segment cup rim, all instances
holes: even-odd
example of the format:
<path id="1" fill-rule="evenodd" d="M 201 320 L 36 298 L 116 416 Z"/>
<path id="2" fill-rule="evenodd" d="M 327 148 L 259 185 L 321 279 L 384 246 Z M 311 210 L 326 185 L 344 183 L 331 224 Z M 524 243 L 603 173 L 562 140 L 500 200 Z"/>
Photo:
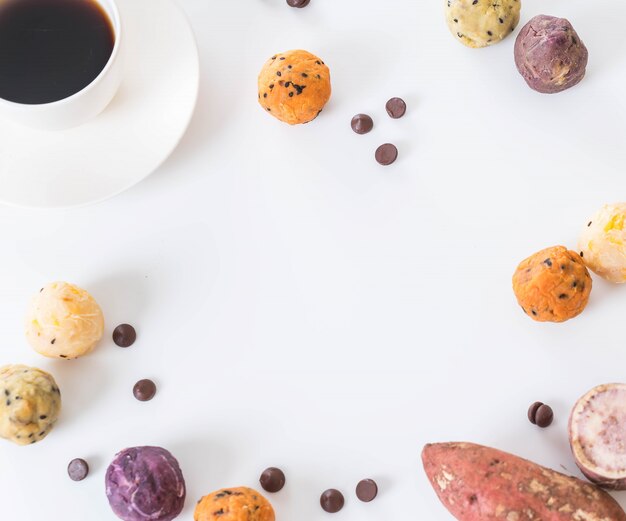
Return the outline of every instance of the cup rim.
<path id="1" fill-rule="evenodd" d="M 115 39 L 113 48 L 110 56 L 104 67 L 96 77 L 87 85 L 80 90 L 69 96 L 55 101 L 44 103 L 31 104 L 16 102 L 4 99 L 0 95 L 0 106 L 4 105 L 5 107 L 20 110 L 27 110 L 34 111 L 40 109 L 47 109 L 51 107 L 55 107 L 70 103 L 94 88 L 100 82 L 110 69 L 118 53 L 121 42 L 122 28 L 122 23 L 118 7 L 116 0 L 104 0 L 110 5 L 111 17 L 108 11 L 103 5 L 103 0 L 91 0 L 98 3 L 104 11 L 112 20 Z"/>

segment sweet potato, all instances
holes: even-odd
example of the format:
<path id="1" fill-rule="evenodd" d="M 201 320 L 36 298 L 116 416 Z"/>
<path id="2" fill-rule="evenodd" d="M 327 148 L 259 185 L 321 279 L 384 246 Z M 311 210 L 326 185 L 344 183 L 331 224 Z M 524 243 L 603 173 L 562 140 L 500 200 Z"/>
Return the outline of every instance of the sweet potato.
<path id="1" fill-rule="evenodd" d="M 601 489 L 593 485 L 540 466 L 522 458 L 494 449 L 470 443 L 441 443 L 426 445 L 422 453 L 422 459 L 427 476 L 444 506 L 460 521 L 488 521 L 493 520 L 522 521 L 626 521 L 626 514 L 614 499 Z"/>
<path id="2" fill-rule="evenodd" d="M 577 465 L 586 477 L 601 487 L 617 490 L 626 490 L 626 384 L 604 384 L 594 388 L 579 399 L 573 407 L 569 422 L 569 435 L 572 452 Z"/>

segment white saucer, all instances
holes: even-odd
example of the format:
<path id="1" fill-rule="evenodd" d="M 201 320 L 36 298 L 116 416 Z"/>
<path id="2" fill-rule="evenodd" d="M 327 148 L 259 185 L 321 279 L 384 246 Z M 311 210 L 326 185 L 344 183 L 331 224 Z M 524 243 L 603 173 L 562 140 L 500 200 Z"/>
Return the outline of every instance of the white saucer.
<path id="1" fill-rule="evenodd" d="M 52 132 L 31 129 L 0 119 L 0 202 L 19 206 L 45 208 L 77 206 L 103 200 L 130 188 L 153 172 L 172 152 L 185 132 L 193 113 L 198 93 L 199 73 L 198 51 L 192 30 L 184 14 L 173 0 L 117 0 L 124 28 L 125 46 L 125 75 L 120 89 L 111 104 L 95 119 L 81 126 L 67 130 Z"/>

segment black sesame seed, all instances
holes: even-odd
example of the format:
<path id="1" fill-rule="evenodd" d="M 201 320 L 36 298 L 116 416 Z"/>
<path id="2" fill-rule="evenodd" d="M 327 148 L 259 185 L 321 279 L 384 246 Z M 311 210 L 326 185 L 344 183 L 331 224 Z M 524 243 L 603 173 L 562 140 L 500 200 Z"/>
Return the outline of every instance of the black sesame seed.
<path id="1" fill-rule="evenodd" d="M 10 400 L 6 400 L 6 406 L 10 406 L 11 405 L 11 401 Z"/>
<path id="2" fill-rule="evenodd" d="M 316 75 L 317 79 L 321 79 L 321 76 L 318 74 Z"/>
<path id="3" fill-rule="evenodd" d="M 263 96 L 265 98 L 267 98 L 267 93 L 264 93 Z"/>
<path id="4" fill-rule="evenodd" d="M 288 65 L 288 69 L 292 69 L 292 65 Z"/>
<path id="5" fill-rule="evenodd" d="M 503 22 L 505 21 L 501 18 L 499 18 L 500 25 L 501 24 L 505 23 Z"/>
<path id="6" fill-rule="evenodd" d="M 309 76 L 307 75 L 309 74 L 305 73 L 300 74 L 302 75 L 302 77 L 306 78 Z"/>
<path id="7" fill-rule="evenodd" d="M 278 72 L 277 70 L 276 75 L 280 77 L 281 75 L 282 77 L 282 74 L 279 70 Z"/>
<path id="8" fill-rule="evenodd" d="M 535 316 L 537 316 L 537 312 L 534 310 L 532 310 L 532 314 Z"/>
<path id="9" fill-rule="evenodd" d="M 51 344 L 54 344 L 56 340 L 56 338 L 55 338 L 51 340 Z"/>
<path id="10" fill-rule="evenodd" d="M 280 60 L 285 60 L 285 57 L 281 57 Z"/>
<path id="11" fill-rule="evenodd" d="M 5 393 L 6 396 L 9 396 L 10 394 L 9 390 L 5 389 L 4 393 Z"/>
<path id="12" fill-rule="evenodd" d="M 287 81 L 286 83 L 285 81 L 284 87 L 287 88 L 291 85 L 291 82 Z"/>
<path id="13" fill-rule="evenodd" d="M 491 36 L 493 35 L 492 31 L 487 31 L 487 33 L 490 37 Z"/>
<path id="14" fill-rule="evenodd" d="M 574 281 L 572 284 L 572 288 L 576 288 L 577 286 L 577 281 Z"/>
<path id="15" fill-rule="evenodd" d="M 474 5 L 478 4 L 478 0 L 473 0 L 472 6 L 473 5 Z"/>
<path id="16" fill-rule="evenodd" d="M 274 56 L 270 59 L 274 60 L 278 57 L 276 56 Z"/>
<path id="17" fill-rule="evenodd" d="M 294 96 L 294 92 L 289 92 L 289 97 L 293 97 Z"/>
<path id="18" fill-rule="evenodd" d="M 45 433 L 45 431 L 43 431 L 39 433 L 38 436 L 40 436 L 40 437 L 44 435 Z"/>
<path id="19" fill-rule="evenodd" d="M 454 21 L 456 23 L 458 23 L 458 19 L 455 18 Z"/>
<path id="20" fill-rule="evenodd" d="M 564 299 L 568 298 L 568 295 L 563 293 L 559 295 L 559 299 Z"/>
<path id="21" fill-rule="evenodd" d="M 457 32 L 457 36 L 460 38 L 464 37 L 463 36 L 461 33 Z"/>
<path id="22" fill-rule="evenodd" d="M 30 434 L 29 434 L 28 438 L 32 438 L 34 434 L 32 433 Z"/>
<path id="23" fill-rule="evenodd" d="M 318 60 L 316 60 L 316 64 L 321 65 L 321 62 Z"/>
<path id="24" fill-rule="evenodd" d="M 40 415 L 39 418 L 40 420 L 44 420 L 47 419 L 47 415 Z"/>
<path id="25" fill-rule="evenodd" d="M 548 267 L 552 267 L 552 262 L 549 258 L 545 260 L 542 262 L 548 266 Z"/>
<path id="26" fill-rule="evenodd" d="M 592 221 L 589 221 L 588 225 L 586 226 L 590 227 L 592 223 Z"/>
<path id="27" fill-rule="evenodd" d="M 58 356 L 61 356 L 59 357 L 66 359 L 67 357 L 68 356 L 62 354 Z"/>
<path id="28" fill-rule="evenodd" d="M 268 110 L 266 111 L 271 112 L 271 109 L 269 108 L 266 109 Z"/>
<path id="29" fill-rule="evenodd" d="M 580 257 L 582 258 L 584 255 L 583 251 L 580 252 Z"/>
<path id="30" fill-rule="evenodd" d="M 271 89 L 275 88 L 274 87 L 274 84 L 270 84 L 269 87 Z"/>

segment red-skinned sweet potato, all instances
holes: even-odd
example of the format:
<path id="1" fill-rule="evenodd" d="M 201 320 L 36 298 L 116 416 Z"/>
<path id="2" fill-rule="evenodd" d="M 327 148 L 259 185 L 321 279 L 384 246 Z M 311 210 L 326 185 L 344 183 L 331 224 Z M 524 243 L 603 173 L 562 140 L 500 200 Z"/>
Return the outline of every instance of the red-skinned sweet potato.
<path id="1" fill-rule="evenodd" d="M 521 521 L 626 521 L 626 514 L 614 499 L 598 487 L 543 467 L 522 458 L 494 449 L 470 443 L 440 443 L 426 445 L 422 453 L 424 468 L 432 485 L 443 504 L 459 521 L 489 521 L 494 520 Z"/>

